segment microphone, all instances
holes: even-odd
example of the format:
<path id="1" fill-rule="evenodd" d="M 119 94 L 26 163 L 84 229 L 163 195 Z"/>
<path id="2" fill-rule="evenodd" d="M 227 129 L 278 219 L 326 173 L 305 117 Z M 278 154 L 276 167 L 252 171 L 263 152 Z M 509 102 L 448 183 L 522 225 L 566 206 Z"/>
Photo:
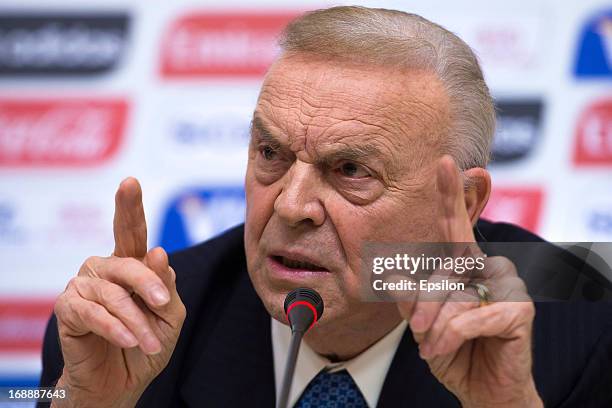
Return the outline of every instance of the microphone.
<path id="1" fill-rule="evenodd" d="M 288 400 L 300 345 L 304 334 L 321 318 L 324 308 L 324 304 L 322 298 L 315 290 L 308 288 L 296 288 L 287 294 L 284 303 L 284 309 L 292 331 L 292 336 L 286 363 L 280 395 L 276 407 L 279 408 L 287 408 Z"/>

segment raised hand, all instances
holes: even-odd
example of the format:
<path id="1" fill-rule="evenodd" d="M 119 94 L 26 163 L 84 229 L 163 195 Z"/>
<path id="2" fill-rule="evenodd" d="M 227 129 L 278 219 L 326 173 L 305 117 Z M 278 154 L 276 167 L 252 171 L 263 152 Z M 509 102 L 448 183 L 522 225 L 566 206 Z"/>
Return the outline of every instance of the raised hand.
<path id="1" fill-rule="evenodd" d="M 464 292 L 455 291 L 437 299 L 420 292 L 416 301 L 398 303 L 399 312 L 408 321 L 415 340 L 419 345 L 420 354 L 427 362 L 433 374 L 467 407 L 538 407 L 543 405 L 536 391 L 532 375 L 531 337 L 534 314 L 534 306 L 526 292 L 525 285 L 517 275 L 515 267 L 506 257 L 488 257 L 485 263 L 484 282 L 493 295 L 493 304 L 480 305 L 474 290 L 468 286 Z M 477 247 L 465 203 L 463 184 L 459 171 L 451 157 L 445 156 L 439 162 L 436 173 L 440 212 L 439 225 L 441 239 L 445 242 L 469 243 L 459 247 L 473 251 Z"/>
<path id="2" fill-rule="evenodd" d="M 82 265 L 77 276 L 72 279 L 57 300 L 55 308 L 64 363 L 64 369 L 57 385 L 66 389 L 66 400 L 53 400 L 54 406 L 77 406 L 122 407 L 134 406 L 143 391 L 168 363 L 178 339 L 186 313 L 185 308 L 176 290 L 174 270 L 169 266 L 166 252 L 160 247 L 147 251 L 147 230 L 143 208 L 141 187 L 136 179 L 128 178 L 121 183 L 116 193 L 114 224 L 115 249 L 110 257 L 90 257 Z"/>

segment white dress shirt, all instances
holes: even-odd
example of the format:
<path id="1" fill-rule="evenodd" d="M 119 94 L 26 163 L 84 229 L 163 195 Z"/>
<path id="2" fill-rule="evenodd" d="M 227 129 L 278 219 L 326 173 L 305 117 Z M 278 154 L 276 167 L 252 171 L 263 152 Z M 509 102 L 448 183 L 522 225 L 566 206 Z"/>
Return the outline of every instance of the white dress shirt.
<path id="1" fill-rule="evenodd" d="M 374 408 L 377 404 L 382 387 L 391 363 L 407 325 L 407 321 L 402 321 L 398 326 L 365 351 L 352 359 L 342 362 L 334 363 L 313 351 L 306 342 L 302 342 L 300 348 L 294 376 L 289 396 L 289 406 L 293 406 L 311 381 L 323 368 L 333 371 L 347 370 L 363 395 L 369 407 Z M 289 327 L 271 318 L 272 340 L 276 389 L 276 397 L 278 401 L 291 337 L 291 331 Z"/>

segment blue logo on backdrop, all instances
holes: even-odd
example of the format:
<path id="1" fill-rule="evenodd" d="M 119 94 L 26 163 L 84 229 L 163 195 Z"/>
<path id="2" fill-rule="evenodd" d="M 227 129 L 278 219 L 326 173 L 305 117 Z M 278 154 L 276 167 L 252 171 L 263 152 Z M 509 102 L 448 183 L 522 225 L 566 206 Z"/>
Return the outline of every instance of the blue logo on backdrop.
<path id="1" fill-rule="evenodd" d="M 581 34 L 577 52 L 576 62 L 574 71 L 577 77 L 612 77 L 612 9 L 600 14 L 588 21 Z"/>
<path id="2" fill-rule="evenodd" d="M 21 246 L 24 244 L 26 236 L 24 229 L 16 223 L 17 210 L 15 206 L 8 202 L 0 201 L 0 248 L 4 246 Z"/>
<path id="3" fill-rule="evenodd" d="M 588 221 L 588 226 L 590 230 L 597 233 L 604 234 L 612 235 L 612 211 L 608 210 L 594 210 L 590 215 Z"/>
<path id="4" fill-rule="evenodd" d="M 233 145 L 240 145 L 244 146 L 248 145 L 250 130 L 250 123 L 248 119 L 238 118 L 236 116 L 226 115 L 226 116 L 210 118 L 196 122 L 185 120 L 180 120 L 175 123 L 173 129 L 173 135 L 176 142 L 185 145 L 207 145 L 211 146 L 218 145 L 222 146 Z"/>
<path id="5" fill-rule="evenodd" d="M 160 239 L 160 245 L 170 252 L 188 247 L 212 237 L 235 225 L 244 222 L 245 206 L 244 189 L 240 187 L 213 187 L 187 191 L 181 194 L 171 202 L 163 217 Z"/>

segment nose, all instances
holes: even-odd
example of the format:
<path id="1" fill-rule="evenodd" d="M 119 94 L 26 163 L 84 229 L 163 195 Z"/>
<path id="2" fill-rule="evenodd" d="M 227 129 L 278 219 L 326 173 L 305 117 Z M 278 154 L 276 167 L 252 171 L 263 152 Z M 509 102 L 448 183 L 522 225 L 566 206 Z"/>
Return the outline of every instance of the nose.
<path id="1" fill-rule="evenodd" d="M 289 171 L 285 174 L 285 183 L 274 204 L 274 209 L 278 216 L 285 222 L 292 227 L 296 227 L 305 224 L 311 224 L 315 226 L 321 226 L 325 220 L 326 214 L 324 206 L 319 197 L 323 187 L 322 178 L 318 170 L 314 165 L 296 160 Z"/>

